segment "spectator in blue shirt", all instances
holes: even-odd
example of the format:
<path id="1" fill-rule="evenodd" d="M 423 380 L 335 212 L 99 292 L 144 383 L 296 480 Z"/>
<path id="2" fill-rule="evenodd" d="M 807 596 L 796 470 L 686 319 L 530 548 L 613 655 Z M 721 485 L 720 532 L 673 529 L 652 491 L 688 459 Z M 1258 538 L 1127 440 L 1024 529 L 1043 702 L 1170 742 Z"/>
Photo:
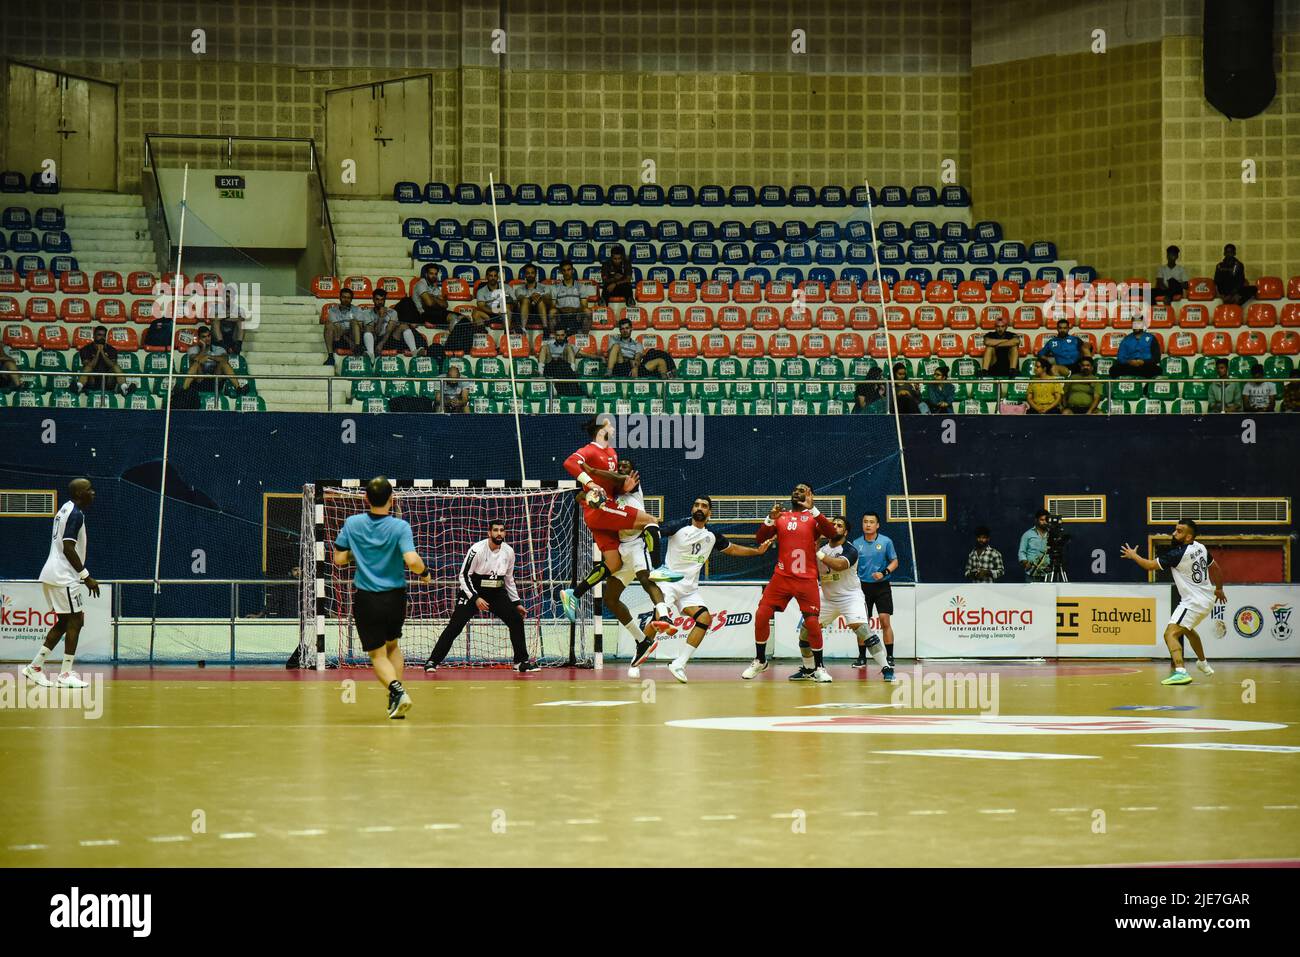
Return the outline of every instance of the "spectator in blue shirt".
<path id="1" fill-rule="evenodd" d="M 1046 342 L 1039 356 L 1049 361 L 1052 366 L 1052 375 L 1063 378 L 1076 369 L 1080 358 L 1084 356 L 1091 356 L 1091 348 L 1086 341 L 1070 333 L 1070 323 L 1064 319 L 1057 322 L 1057 334 Z"/>
<path id="2" fill-rule="evenodd" d="M 1044 509 L 1038 509 L 1035 514 L 1035 524 L 1022 535 L 1018 551 L 1018 558 L 1029 582 L 1041 582 L 1045 580 L 1049 565 L 1047 543 L 1047 537 L 1049 513 Z"/>
<path id="3" fill-rule="evenodd" d="M 894 659 L 892 653 L 894 638 L 890 617 L 893 612 L 892 592 L 889 577 L 899 567 L 899 560 L 892 540 L 879 532 L 880 522 L 878 513 L 870 511 L 864 513 L 862 521 L 863 535 L 852 543 L 858 554 L 857 570 L 869 617 L 874 614 L 878 615 L 886 650 L 888 666 L 881 673 L 885 681 L 894 680 Z M 859 666 L 865 667 L 865 658 Z"/>
<path id="4" fill-rule="evenodd" d="M 1160 374 L 1161 349 L 1159 340 L 1151 333 L 1146 330 L 1145 319 L 1134 319 L 1131 332 L 1120 342 L 1116 361 L 1111 370 L 1111 378 L 1152 378 Z"/>

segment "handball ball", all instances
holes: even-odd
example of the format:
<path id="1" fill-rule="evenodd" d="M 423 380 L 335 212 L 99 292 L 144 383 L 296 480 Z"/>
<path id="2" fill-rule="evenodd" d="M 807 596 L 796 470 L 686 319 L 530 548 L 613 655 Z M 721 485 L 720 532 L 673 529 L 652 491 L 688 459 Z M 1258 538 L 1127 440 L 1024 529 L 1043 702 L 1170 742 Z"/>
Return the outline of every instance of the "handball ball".
<path id="1" fill-rule="evenodd" d="M 592 507 L 598 507 L 604 500 L 604 493 L 599 489 L 592 489 L 586 492 L 585 501 Z"/>

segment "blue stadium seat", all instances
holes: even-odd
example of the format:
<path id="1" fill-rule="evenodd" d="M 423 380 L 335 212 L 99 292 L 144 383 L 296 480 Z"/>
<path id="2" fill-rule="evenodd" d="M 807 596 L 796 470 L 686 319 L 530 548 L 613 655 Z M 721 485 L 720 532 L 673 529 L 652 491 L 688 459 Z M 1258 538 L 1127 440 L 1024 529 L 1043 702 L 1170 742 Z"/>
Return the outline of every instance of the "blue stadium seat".
<path id="1" fill-rule="evenodd" d="M 745 243 L 728 243 L 723 246 L 722 253 L 722 262 L 727 265 L 734 266 L 742 266 L 750 263 L 750 252 Z"/>
<path id="2" fill-rule="evenodd" d="M 530 224 L 528 230 L 529 238 L 535 241 L 556 241 L 559 237 L 559 228 L 554 220 L 546 219 L 537 219 Z"/>
<path id="3" fill-rule="evenodd" d="M 12 259 L 7 255 L 0 255 L 0 269 L 7 270 L 14 270 L 14 265 Z"/>
<path id="4" fill-rule="evenodd" d="M 749 237 L 750 231 L 746 225 L 735 219 L 721 222 L 717 228 L 717 238 L 725 242 L 732 242 L 743 241 Z"/>
<path id="5" fill-rule="evenodd" d="M 472 241 L 486 241 L 494 239 L 495 235 L 493 224 L 490 220 L 479 218 L 469 220 L 466 226 L 466 237 Z"/>
<path id="6" fill-rule="evenodd" d="M 1025 248 L 1022 242 L 1010 241 L 1001 244 L 998 251 L 998 262 L 1002 264 L 1019 264 L 1025 262 L 1026 259 Z"/>
<path id="7" fill-rule="evenodd" d="M 1028 260 L 1032 263 L 1048 263 L 1056 261 L 1057 257 L 1057 250 L 1054 243 L 1043 241 L 1032 243 L 1028 250 Z"/>
<path id="8" fill-rule="evenodd" d="M 728 204 L 734 207 L 751 207 L 755 205 L 755 196 L 753 188 L 749 186 L 739 185 L 735 185 L 729 190 L 728 197 Z"/>
<path id="9" fill-rule="evenodd" d="M 617 184 L 610 187 L 606 194 L 606 204 L 613 206 L 630 206 L 635 204 L 635 193 L 630 185 L 622 184 Z"/>
<path id="10" fill-rule="evenodd" d="M 513 192 L 511 187 L 507 184 L 498 182 L 492 185 L 492 197 L 488 197 L 485 192 L 485 200 L 489 200 L 494 197 L 497 204 L 509 204 L 513 203 Z"/>
<path id="11" fill-rule="evenodd" d="M 823 186 L 819 192 L 818 198 L 819 204 L 824 207 L 842 207 L 848 204 L 848 199 L 844 188 L 839 186 Z"/>
<path id="12" fill-rule="evenodd" d="M 583 241 L 573 243 L 569 246 L 568 253 L 568 258 L 577 266 L 589 264 L 595 262 L 595 255 L 591 243 Z"/>
<path id="13" fill-rule="evenodd" d="M 1084 282 L 1092 282 L 1096 280 L 1098 274 L 1095 268 L 1087 265 L 1078 265 L 1071 269 L 1069 275 L 1072 280 Z"/>
<path id="14" fill-rule="evenodd" d="M 678 242 L 686 238 L 686 230 L 684 225 L 680 220 L 670 219 L 663 219 L 655 225 L 655 237 L 662 242 Z"/>
<path id="15" fill-rule="evenodd" d="M 15 171 L 4 171 L 0 173 L 0 193 L 21 193 L 26 192 L 26 179 L 22 173 Z"/>
<path id="16" fill-rule="evenodd" d="M 744 271 L 743 276 L 743 280 L 756 282 L 765 286 L 772 281 L 772 274 L 770 270 L 766 268 L 757 266 L 751 266 Z"/>
<path id="17" fill-rule="evenodd" d="M 657 255 L 654 246 L 648 242 L 637 242 L 631 244 L 628 249 L 628 261 L 634 265 L 649 265 L 657 262 Z"/>
<path id="18" fill-rule="evenodd" d="M 515 203 L 522 205 L 541 205 L 544 197 L 540 184 L 527 183 L 518 185 L 515 191 Z"/>
<path id="19" fill-rule="evenodd" d="M 28 228 L 11 233 L 10 238 L 10 249 L 17 253 L 34 253 L 39 251 L 40 247 L 39 241 L 36 233 Z"/>
<path id="20" fill-rule="evenodd" d="M 655 265 L 647 273 L 647 279 L 666 285 L 674 281 L 675 277 L 674 270 L 668 266 L 662 265 Z"/>
<path id="21" fill-rule="evenodd" d="M 815 251 L 815 259 L 819 264 L 827 266 L 834 266 L 843 264 L 845 260 L 843 251 L 838 243 L 817 243 Z"/>
<path id="22" fill-rule="evenodd" d="M 454 196 L 457 203 L 471 205 L 483 203 L 483 194 L 480 185 L 469 183 L 459 183 L 455 188 Z"/>
<path id="23" fill-rule="evenodd" d="M 599 283 L 602 274 L 600 265 L 589 265 L 581 274 L 583 280 L 589 283 Z M 575 261 L 575 266 L 578 264 Z"/>
<path id="24" fill-rule="evenodd" d="M 809 239 L 810 232 L 808 224 L 801 220 L 787 220 L 782 223 L 780 227 L 780 232 L 783 239 L 788 242 L 800 242 Z"/>
<path id="25" fill-rule="evenodd" d="M 933 280 L 933 275 L 930 269 L 922 267 L 912 267 L 907 270 L 905 274 L 905 279 L 917 283 L 923 287 Z"/>
<path id="26" fill-rule="evenodd" d="M 797 185 L 790 188 L 788 199 L 789 205 L 796 207 L 810 207 L 816 205 L 816 193 L 812 187 L 808 185 Z"/>
<path id="27" fill-rule="evenodd" d="M 72 242 L 67 232 L 61 231 L 49 231 L 42 234 L 42 251 L 53 253 L 70 253 L 72 249 Z"/>
<path id="28" fill-rule="evenodd" d="M 904 249 L 901 244 L 894 243 L 880 243 L 878 249 L 881 265 L 906 265 L 906 258 Z"/>
<path id="29" fill-rule="evenodd" d="M 566 184 L 553 184 L 547 187 L 546 194 L 546 201 L 548 205 L 572 205 L 574 200 L 573 191 L 571 187 Z"/>
<path id="30" fill-rule="evenodd" d="M 723 187 L 716 185 L 705 185 L 700 188 L 697 198 L 697 202 L 700 206 L 709 207 L 725 206 L 726 199 L 726 195 Z"/>
<path id="31" fill-rule="evenodd" d="M 900 221 L 886 220 L 879 223 L 877 227 L 877 239 L 882 242 L 890 242 L 895 243 L 903 241 L 906 237 L 907 233 L 906 227 Z"/>
<path id="32" fill-rule="evenodd" d="M 695 204 L 695 191 L 691 186 L 679 184 L 668 187 L 667 198 L 668 205 L 676 207 L 691 206 Z"/>
<path id="33" fill-rule="evenodd" d="M 843 229 L 843 238 L 852 242 L 870 242 L 872 238 L 872 232 L 870 223 L 865 221 L 855 221 L 847 222 Z"/>
<path id="34" fill-rule="evenodd" d="M 939 246 L 938 253 L 938 261 L 943 264 L 960 264 L 966 262 L 966 256 L 963 248 L 960 244 L 952 242 L 945 242 Z"/>
<path id="35" fill-rule="evenodd" d="M 25 276 L 30 272 L 43 270 L 47 267 L 45 261 L 42 256 L 29 254 L 17 257 L 15 269 L 20 275 Z"/>
<path id="36" fill-rule="evenodd" d="M 622 237 L 622 226 L 617 222 L 611 219 L 597 220 L 592 226 L 592 238 L 598 242 L 614 242 Z"/>
<path id="37" fill-rule="evenodd" d="M 34 221 L 34 228 L 44 230 L 62 230 L 66 228 L 64 214 L 62 210 L 56 207 L 43 207 L 38 209 Z"/>
<path id="38" fill-rule="evenodd" d="M 720 281 L 731 285 L 740 280 L 740 273 L 736 268 L 729 266 L 717 266 L 711 272 L 709 278 L 712 280 Z"/>
<path id="39" fill-rule="evenodd" d="M 686 245 L 679 241 L 671 241 L 663 244 L 660 249 L 659 256 L 659 261 L 665 264 L 676 265 L 685 264 L 688 260 L 688 251 Z"/>
<path id="40" fill-rule="evenodd" d="M 889 285 L 891 286 L 899 282 L 902 278 L 898 269 L 893 267 L 881 267 L 878 271 L 879 276 Z M 873 274 L 870 278 L 874 279 L 877 277 Z"/>
<path id="41" fill-rule="evenodd" d="M 452 200 L 452 196 L 450 188 L 446 183 L 436 182 L 430 182 L 425 185 L 424 192 L 424 202 L 432 204 L 449 204 Z"/>
<path id="42" fill-rule="evenodd" d="M 1062 269 L 1057 266 L 1042 266 L 1037 271 L 1035 275 L 1036 279 L 1048 282 L 1055 282 L 1059 283 L 1063 278 L 1064 274 Z"/>
<path id="43" fill-rule="evenodd" d="M 560 227 L 561 238 L 566 242 L 587 241 L 592 237 L 590 227 L 586 221 L 582 220 L 571 219 L 563 222 Z"/>
<path id="44" fill-rule="evenodd" d="M 938 196 L 934 188 L 930 186 L 916 186 L 912 188 L 910 195 L 910 204 L 915 207 L 933 207 L 939 205 L 939 201 Z"/>
<path id="45" fill-rule="evenodd" d="M 45 182 L 45 177 L 42 171 L 39 170 L 31 174 L 28 180 L 28 186 L 31 192 L 41 194 L 56 194 L 60 192 L 60 184 L 57 178 L 49 182 Z"/>
<path id="46" fill-rule="evenodd" d="M 857 267 L 848 267 L 840 270 L 839 277 L 840 279 L 849 281 L 859 285 L 867 281 L 867 271 Z M 834 280 L 833 273 L 830 279 L 823 279 L 826 283 Z"/>
<path id="47" fill-rule="evenodd" d="M 5 229 L 12 230 L 27 230 L 32 228 L 32 221 L 30 213 L 25 207 L 14 206 L 5 208 L 2 224 Z"/>
<path id="48" fill-rule="evenodd" d="M 538 263 L 544 265 L 556 265 L 565 259 L 563 247 L 557 241 L 540 242 L 536 248 L 536 258 Z"/>
<path id="49" fill-rule="evenodd" d="M 983 221 L 976 224 L 972 232 L 973 239 L 983 242 L 993 243 L 1002 241 L 1002 229 L 999 223 L 992 221 Z"/>
<path id="50" fill-rule="evenodd" d="M 420 188 L 417 183 L 411 182 L 404 181 L 395 183 L 393 196 L 396 201 L 400 203 L 420 203 L 423 199 Z"/>
<path id="51" fill-rule="evenodd" d="M 419 239 L 412 245 L 411 259 L 420 262 L 429 262 L 441 260 L 440 251 L 436 242 L 430 239 Z"/>
<path id="52" fill-rule="evenodd" d="M 472 289 L 474 284 L 478 282 L 481 277 L 480 273 L 477 267 L 472 265 L 459 265 L 454 268 L 451 275 L 455 278 L 463 280 L 470 284 Z"/>
<path id="53" fill-rule="evenodd" d="M 779 260 L 783 265 L 810 266 L 813 262 L 812 250 L 806 242 L 787 243 L 784 250 L 779 256 Z M 775 252 L 775 244 L 759 244 L 755 249 L 755 258 L 759 263 L 766 264 L 771 261 L 759 255 L 760 248 L 772 245 Z"/>
<path id="54" fill-rule="evenodd" d="M 937 278 L 943 281 L 947 282 L 955 288 L 965 279 L 965 275 L 962 269 L 954 267 L 944 267 L 939 269 Z"/>
<path id="55" fill-rule="evenodd" d="M 971 270 L 969 280 L 979 282 L 989 289 L 998 278 L 996 270 L 988 267 L 980 267 Z"/>
<path id="56" fill-rule="evenodd" d="M 775 222 L 768 220 L 756 220 L 750 225 L 749 236 L 754 242 L 771 242 L 781 237 Z"/>
<path id="57" fill-rule="evenodd" d="M 716 226 L 712 221 L 704 220 L 691 220 L 686 227 L 686 232 L 688 240 L 701 242 L 714 240 L 717 236 Z"/>
<path id="58" fill-rule="evenodd" d="M 74 272 L 80 269 L 78 262 L 74 257 L 67 255 L 56 255 L 50 259 L 48 269 L 56 275 L 61 275 L 66 272 Z"/>
<path id="59" fill-rule="evenodd" d="M 1012 266 L 1007 268 L 1003 271 L 1002 278 L 1007 281 L 1013 282 L 1020 286 L 1022 286 L 1029 281 L 1030 275 L 1028 268 L 1021 266 Z"/>
<path id="60" fill-rule="evenodd" d="M 0 253 L 7 252 L 8 250 L 8 242 L 3 232 L 0 232 Z M 13 267 L 5 267 L 9 269 Z"/>
<path id="61" fill-rule="evenodd" d="M 907 205 L 907 192 L 902 186 L 883 186 L 880 192 L 880 205 L 886 207 L 901 207 Z"/>
<path id="62" fill-rule="evenodd" d="M 514 241 L 505 244 L 504 259 L 513 264 L 525 264 L 534 260 L 534 248 L 531 243 L 522 241 Z"/>
<path id="63" fill-rule="evenodd" d="M 663 187 L 657 184 L 642 184 L 637 191 L 637 204 L 643 206 L 663 206 L 665 202 L 665 197 Z"/>
<path id="64" fill-rule="evenodd" d="M 481 241 L 476 244 L 474 248 L 474 262 L 485 265 L 492 265 L 497 263 L 497 248 L 495 242 L 485 241 Z"/>
<path id="65" fill-rule="evenodd" d="M 596 243 L 596 261 L 602 263 L 610 258 L 611 251 L 614 243 L 610 242 Z"/>
<path id="66" fill-rule="evenodd" d="M 774 280 L 778 282 L 788 282 L 793 285 L 797 285 L 803 282 L 805 278 L 805 273 L 801 268 L 790 266 L 779 267 L 774 275 Z"/>
<path id="67" fill-rule="evenodd" d="M 578 205 L 587 206 L 594 206 L 603 205 L 605 201 L 604 191 L 602 187 L 596 184 L 583 184 L 578 187 L 577 194 L 577 201 Z"/>
<path id="68" fill-rule="evenodd" d="M 839 242 L 843 237 L 842 229 L 839 223 L 829 220 L 822 220 L 815 223 L 812 230 L 812 237 L 820 242 Z"/>
<path id="69" fill-rule="evenodd" d="M 914 242 L 921 242 L 932 243 L 938 241 L 939 233 L 938 228 L 934 222 L 923 220 L 919 220 L 912 223 L 908 229 L 909 238 Z"/>
<path id="70" fill-rule="evenodd" d="M 677 278 L 680 280 L 692 282 L 698 286 L 702 282 L 706 281 L 707 275 L 704 269 L 698 266 L 688 265 L 679 270 Z"/>
<path id="71" fill-rule="evenodd" d="M 941 201 L 944 206 L 949 207 L 970 207 L 970 198 L 969 193 L 964 186 L 956 185 L 950 185 L 944 187 L 941 192 Z"/>
<path id="72" fill-rule="evenodd" d="M 765 185 L 760 188 L 758 196 L 760 205 L 768 207 L 785 206 L 787 202 L 785 189 L 777 185 Z"/>
<path id="73" fill-rule="evenodd" d="M 445 243 L 443 251 L 443 260 L 453 264 L 467 264 L 471 262 L 471 251 L 468 243 L 461 240 L 453 240 Z"/>
<path id="74" fill-rule="evenodd" d="M 849 205 L 856 207 L 865 207 L 869 205 L 874 206 L 878 205 L 878 195 L 874 187 L 859 186 L 855 186 L 850 190 L 849 199 Z"/>
<path id="75" fill-rule="evenodd" d="M 411 217 L 404 220 L 402 227 L 402 234 L 404 238 L 415 240 L 427 238 L 431 235 L 431 227 L 428 221 L 422 218 L 416 217 Z"/>
<path id="76" fill-rule="evenodd" d="M 709 266 L 717 264 L 720 260 L 719 252 L 717 245 L 711 242 L 694 244 L 691 248 L 690 257 L 691 262 L 701 266 Z"/>
<path id="77" fill-rule="evenodd" d="M 970 239 L 970 230 L 966 223 L 959 221 L 946 221 L 941 228 L 941 233 L 944 240 L 950 242 L 968 242 Z"/>
<path id="78" fill-rule="evenodd" d="M 934 249 L 929 243 L 912 243 L 908 245 L 906 252 L 907 261 L 913 264 L 931 264 L 935 262 L 935 254 Z"/>
<path id="79" fill-rule="evenodd" d="M 623 233 L 625 239 L 629 241 L 645 241 L 653 238 L 653 229 L 647 220 L 629 220 L 624 224 Z"/>
<path id="80" fill-rule="evenodd" d="M 853 265 L 871 265 L 875 263 L 872 245 L 866 242 L 849 242 L 846 248 L 846 263 Z"/>
<path id="81" fill-rule="evenodd" d="M 450 218 L 440 218 L 433 224 L 432 233 L 435 237 L 441 240 L 458 239 L 464 239 L 464 229 L 458 220 Z"/>
<path id="82" fill-rule="evenodd" d="M 967 262 L 973 264 L 992 264 L 995 260 L 995 255 L 994 248 L 990 242 L 978 242 L 970 245 L 967 251 Z"/>

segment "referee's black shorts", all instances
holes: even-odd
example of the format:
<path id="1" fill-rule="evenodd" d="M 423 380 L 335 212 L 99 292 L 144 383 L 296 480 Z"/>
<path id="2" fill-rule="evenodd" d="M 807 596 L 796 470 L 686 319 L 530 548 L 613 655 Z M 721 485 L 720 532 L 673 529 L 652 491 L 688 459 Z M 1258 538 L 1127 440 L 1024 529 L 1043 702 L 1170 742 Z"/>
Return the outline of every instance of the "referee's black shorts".
<path id="1" fill-rule="evenodd" d="M 884 614 L 892 615 L 894 611 L 891 586 L 887 580 L 860 583 L 865 600 L 869 616 Z"/>
<path id="2" fill-rule="evenodd" d="M 381 648 L 389 641 L 400 639 L 406 615 L 407 598 L 406 589 L 402 588 L 376 592 L 356 589 L 353 594 L 353 619 L 364 650 L 368 652 Z"/>

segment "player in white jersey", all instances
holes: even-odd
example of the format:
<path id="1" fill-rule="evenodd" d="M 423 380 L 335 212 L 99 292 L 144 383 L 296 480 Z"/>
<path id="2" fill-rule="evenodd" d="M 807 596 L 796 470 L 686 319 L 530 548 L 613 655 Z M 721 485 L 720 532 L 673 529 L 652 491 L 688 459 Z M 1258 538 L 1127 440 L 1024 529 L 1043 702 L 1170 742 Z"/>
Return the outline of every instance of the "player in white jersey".
<path id="1" fill-rule="evenodd" d="M 1189 684 L 1191 680 L 1184 665 L 1181 638 L 1187 636 L 1198 658 L 1198 669 L 1208 676 L 1214 673 L 1206 658 L 1202 641 L 1195 627 L 1210 614 L 1216 601 L 1225 602 L 1222 570 L 1203 544 L 1196 541 L 1197 529 L 1195 521 L 1185 518 L 1179 521 L 1173 532 L 1171 548 L 1153 560 L 1140 555 L 1128 543 L 1123 546 L 1121 555 L 1134 561 L 1146 571 L 1169 570 L 1179 593 L 1180 601 L 1165 629 L 1164 638 L 1171 655 L 1173 672 L 1160 683 L 1167 685 Z"/>
<path id="2" fill-rule="evenodd" d="M 88 686 L 74 671 L 74 660 L 80 633 L 84 624 L 84 590 L 94 597 L 99 597 L 99 586 L 85 566 L 87 543 L 84 515 L 93 502 L 95 493 L 89 479 L 79 478 L 69 483 L 69 500 L 60 509 L 54 519 L 49 555 L 41 571 L 40 578 L 46 599 L 57 618 L 32 661 L 23 670 L 23 675 L 32 682 L 44 686 L 83 688 Z M 52 682 L 44 670 L 45 659 L 61 639 L 65 640 L 63 665 Z"/>
<path id="3" fill-rule="evenodd" d="M 766 552 L 776 540 L 772 538 L 757 547 L 744 546 L 729 541 L 725 535 L 707 527 L 713 502 L 708 495 L 697 496 L 692 505 L 691 520 L 670 526 L 663 534 L 664 570 L 680 575 L 680 580 L 664 582 L 659 586 L 665 601 L 675 614 L 690 617 L 694 622 L 682 653 L 669 664 L 669 671 L 680 682 L 687 683 L 686 664 L 699 646 L 712 623 L 712 618 L 699 590 L 699 579 L 703 567 L 715 549 L 729 556 L 758 556 Z"/>
<path id="4" fill-rule="evenodd" d="M 819 622 L 826 627 L 842 617 L 857 639 L 860 661 L 865 668 L 865 654 L 869 651 L 876 663 L 884 669 L 888 664 L 885 647 L 880 637 L 871 633 L 865 599 L 857 573 L 858 554 L 856 549 L 847 539 L 848 529 L 846 520 L 840 515 L 831 520 L 836 532 L 817 553 L 821 599 Z M 805 625 L 800 626 L 799 641 L 802 664 L 798 671 L 789 676 L 789 680 L 828 682 L 832 680 L 825 668 L 816 668 Z"/>

